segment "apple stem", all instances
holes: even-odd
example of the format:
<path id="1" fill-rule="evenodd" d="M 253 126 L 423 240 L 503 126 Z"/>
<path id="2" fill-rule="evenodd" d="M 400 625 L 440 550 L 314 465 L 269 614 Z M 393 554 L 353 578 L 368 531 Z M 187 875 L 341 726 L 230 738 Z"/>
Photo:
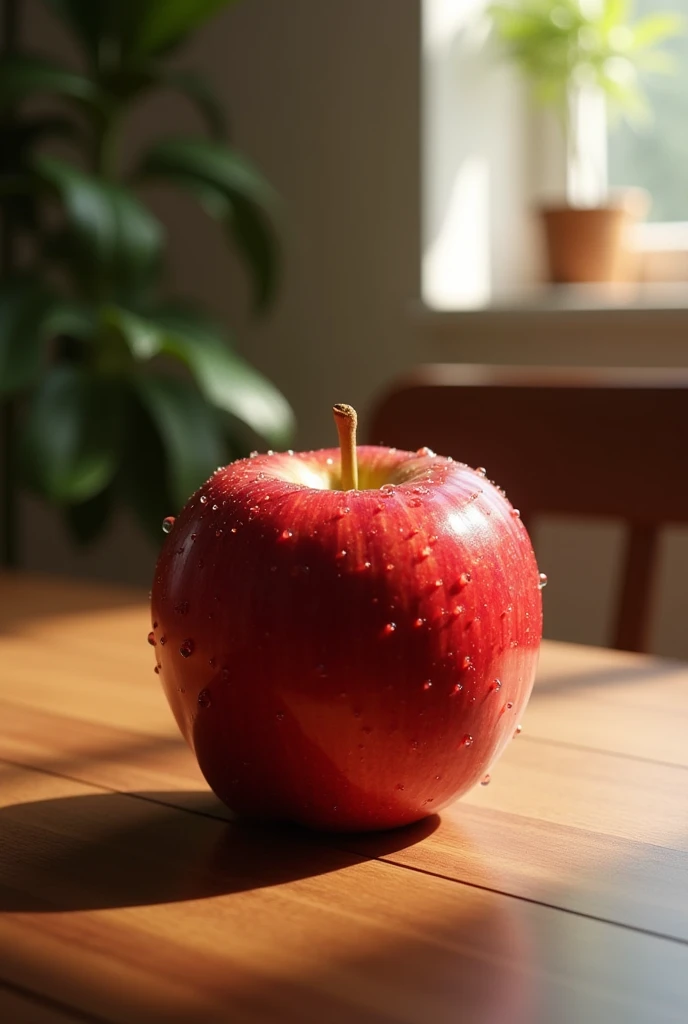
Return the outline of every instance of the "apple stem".
<path id="1" fill-rule="evenodd" d="M 346 490 L 358 489 L 358 471 L 356 443 L 357 413 L 352 406 L 345 404 L 335 404 L 332 409 L 338 433 L 341 455 L 341 489 Z"/>

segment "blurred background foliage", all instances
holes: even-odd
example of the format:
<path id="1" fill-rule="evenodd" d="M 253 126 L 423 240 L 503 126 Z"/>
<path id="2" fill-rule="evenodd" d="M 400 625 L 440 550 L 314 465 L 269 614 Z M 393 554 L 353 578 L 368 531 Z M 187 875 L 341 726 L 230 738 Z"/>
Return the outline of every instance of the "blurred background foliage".
<path id="1" fill-rule="evenodd" d="M 661 222 L 685 222 L 688 218 L 688 182 L 685 169 L 688 165 L 688 133 L 685 115 L 688 92 L 688 31 L 668 41 L 666 48 L 674 69 L 673 76 L 654 75 L 646 81 L 647 98 L 654 114 L 652 124 L 633 125 L 623 122 L 616 126 L 609 139 L 609 179 L 613 186 L 640 185 L 653 195 L 649 219 Z M 635 10 L 639 16 L 657 16 L 668 6 L 688 24 L 688 0 L 635 0 Z"/>
<path id="2" fill-rule="evenodd" d="M 16 10 L 5 12 L 5 53 L 0 64 L 0 209 L 3 221 L 0 294 L 0 396 L 4 404 L 4 442 L 13 445 L 5 460 L 5 561 L 14 560 L 13 501 L 17 482 L 61 508 L 74 539 L 86 543 L 101 534 L 118 504 L 126 503 L 149 534 L 159 538 L 161 518 L 176 511 L 217 466 L 245 454 L 257 437 L 271 447 L 288 447 L 294 428 L 292 409 L 277 389 L 236 353 L 227 333 L 184 297 L 170 296 L 165 286 L 165 229 L 140 197 L 139 188 L 150 182 L 165 182 L 191 195 L 218 224 L 246 267 L 253 306 L 257 314 L 268 308 L 277 287 L 279 255 L 274 225 L 276 198 L 262 174 L 229 141 L 224 109 L 201 74 L 168 67 L 167 60 L 192 34 L 231 0 L 43 0 L 75 39 L 82 61 L 78 69 L 13 45 L 17 0 L 7 0 Z M 206 128 L 206 136 L 154 138 L 125 165 L 122 148 L 125 123 L 134 106 L 154 89 L 176 90 L 197 106 Z"/>

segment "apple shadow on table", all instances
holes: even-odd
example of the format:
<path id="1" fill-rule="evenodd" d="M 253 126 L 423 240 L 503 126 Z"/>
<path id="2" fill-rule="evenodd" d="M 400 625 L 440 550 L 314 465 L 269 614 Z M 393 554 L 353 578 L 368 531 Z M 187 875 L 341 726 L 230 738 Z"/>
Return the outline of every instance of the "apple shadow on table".
<path id="1" fill-rule="evenodd" d="M 374 835 L 364 855 L 347 848 L 353 838 L 334 835 L 321 835 L 293 826 L 272 826 L 235 819 L 210 792 L 114 793 L 75 796 L 18 804 L 0 809 L 0 911 L 46 912 L 120 908 L 200 899 L 267 887 L 335 871 L 406 848 L 431 834 L 440 823 L 436 814 L 414 825 Z"/>

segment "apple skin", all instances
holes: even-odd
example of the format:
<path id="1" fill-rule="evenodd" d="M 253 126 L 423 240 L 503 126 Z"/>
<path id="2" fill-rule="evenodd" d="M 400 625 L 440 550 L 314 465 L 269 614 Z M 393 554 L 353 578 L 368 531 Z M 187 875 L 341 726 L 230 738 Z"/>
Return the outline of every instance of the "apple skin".
<path id="1" fill-rule="evenodd" d="M 273 454 L 238 461 L 216 472 L 179 514 L 160 554 L 152 594 L 152 635 L 161 679 L 174 716 L 212 790 L 235 812 L 253 817 L 291 821 L 326 830 L 372 830 L 405 825 L 435 812 L 480 781 L 511 739 L 530 696 L 541 638 L 541 595 L 538 569 L 527 531 L 503 493 L 486 479 L 483 472 L 429 453 L 359 446 L 360 491 L 320 489 L 337 482 L 339 450 Z"/>

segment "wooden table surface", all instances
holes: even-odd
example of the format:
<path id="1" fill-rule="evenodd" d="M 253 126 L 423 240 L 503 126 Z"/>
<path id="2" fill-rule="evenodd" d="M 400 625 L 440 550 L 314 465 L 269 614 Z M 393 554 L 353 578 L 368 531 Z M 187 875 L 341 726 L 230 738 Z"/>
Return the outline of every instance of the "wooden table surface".
<path id="1" fill-rule="evenodd" d="M 170 716 L 145 640 L 149 625 L 147 602 L 138 592 L 55 580 L 0 576 L 0 1020 L 9 1024 L 66 1024 L 71 1021 L 164 1024 L 284 1022 L 414 1024 L 545 1024 L 688 1021 L 688 668 L 678 663 L 571 645 L 545 643 L 535 690 L 519 736 L 494 770 L 492 785 L 478 788 L 447 811 L 410 829 L 368 837 L 323 837 L 241 824 L 209 793 Z"/>

